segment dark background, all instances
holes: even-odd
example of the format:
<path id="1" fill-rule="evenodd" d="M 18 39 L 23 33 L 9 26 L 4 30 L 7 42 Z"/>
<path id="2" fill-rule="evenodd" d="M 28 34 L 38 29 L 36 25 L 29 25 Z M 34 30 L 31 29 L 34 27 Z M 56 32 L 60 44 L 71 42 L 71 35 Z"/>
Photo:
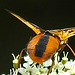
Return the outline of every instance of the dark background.
<path id="1" fill-rule="evenodd" d="M 75 27 L 75 2 L 72 0 L 0 0 L 0 74 L 3 73 L 9 73 L 9 69 L 12 68 L 12 62 L 13 58 L 11 54 L 14 53 L 16 55 L 18 55 L 23 48 L 26 47 L 29 40 L 30 36 L 35 36 L 35 34 L 31 29 L 26 26 L 24 26 L 24 24 L 14 17 L 4 10 L 4 9 L 8 9 L 13 12 L 14 12 L 22 17 L 27 20 L 41 27 L 42 28 L 47 30 L 47 29 L 51 30 L 49 29 L 58 29 L 62 28 Z M 75 36 L 70 38 L 69 39 L 69 44 L 74 50 L 75 48 Z M 75 58 L 67 47 L 65 47 L 65 50 L 66 52 L 69 51 L 69 55 L 68 57 L 72 59 L 75 59 Z"/>

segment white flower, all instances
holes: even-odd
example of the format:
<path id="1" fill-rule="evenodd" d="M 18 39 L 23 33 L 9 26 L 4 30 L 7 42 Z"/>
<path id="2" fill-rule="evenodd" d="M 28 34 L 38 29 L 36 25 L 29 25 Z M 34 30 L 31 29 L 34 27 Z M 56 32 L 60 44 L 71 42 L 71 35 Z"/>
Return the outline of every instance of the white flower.
<path id="1" fill-rule="evenodd" d="M 64 57 L 62 59 L 62 64 L 65 64 L 68 60 L 67 55 L 68 57 L 68 52 L 67 52 L 66 56 L 64 51 L 63 50 Z"/>
<path id="2" fill-rule="evenodd" d="M 26 58 L 24 55 L 24 60 L 28 62 L 24 63 L 23 62 L 23 67 L 28 68 L 29 68 L 30 65 L 34 63 L 33 62 L 32 59 L 28 56 L 30 55 L 26 56 Z"/>
<path id="3" fill-rule="evenodd" d="M 33 71 L 32 70 L 31 66 L 27 66 L 29 67 L 26 67 L 26 71 L 29 72 Z"/>
<path id="4" fill-rule="evenodd" d="M 32 64 L 33 62 L 31 58 L 30 59 L 29 55 L 25 56 L 24 55 L 24 60 L 28 62 L 28 64 Z"/>
<path id="5" fill-rule="evenodd" d="M 70 73 L 68 72 L 64 72 L 62 73 L 57 74 L 59 75 L 70 75 Z"/>
<path id="6" fill-rule="evenodd" d="M 34 75 L 40 75 L 40 74 L 38 67 L 37 69 L 35 65 L 32 69 L 32 70 L 31 74 Z"/>
<path id="7" fill-rule="evenodd" d="M 18 68 L 18 72 L 22 74 L 23 75 L 26 73 L 26 69 L 24 68 Z"/>
<path id="8" fill-rule="evenodd" d="M 75 75 L 75 69 L 73 67 L 70 71 L 69 69 L 69 72 L 71 75 Z"/>
<path id="9" fill-rule="evenodd" d="M 57 75 L 56 70 L 57 69 L 52 68 L 52 72 L 48 75 Z"/>
<path id="10" fill-rule="evenodd" d="M 50 59 L 46 60 L 48 61 L 43 62 L 43 65 L 47 67 L 52 65 L 52 60 Z"/>
<path id="11" fill-rule="evenodd" d="M 45 62 L 42 64 L 33 63 L 33 62 L 29 56 L 29 55 L 25 57 L 24 56 L 24 60 L 28 62 L 24 63 L 23 62 L 23 67 L 19 66 L 21 67 L 17 69 L 16 70 L 12 68 L 10 71 L 10 75 L 17 75 L 18 73 L 18 72 L 23 75 L 47 75 L 48 71 L 48 68 L 47 67 L 51 66 L 52 62 L 52 60 L 50 59 Z M 60 62 L 60 57 L 59 57 L 57 52 L 54 57 L 55 59 L 54 63 L 55 61 L 55 63 L 53 67 L 52 66 L 52 70 L 50 74 L 48 75 L 75 75 L 75 59 L 74 61 L 72 60 L 68 61 L 68 57 L 67 59 L 68 53 L 66 55 L 65 52 L 63 52 L 64 56 L 64 58 L 63 56 L 61 61 Z M 18 56 L 16 57 L 15 58 L 14 54 L 12 54 L 14 58 L 13 63 L 14 66 L 14 63 L 17 64 L 18 60 Z M 16 66 L 17 65 L 15 65 L 15 66 Z M 58 71 L 58 72 L 57 73 L 57 71 Z"/>
<path id="12" fill-rule="evenodd" d="M 48 73 L 48 69 L 41 66 L 39 69 L 39 70 L 41 74 L 43 73 L 45 73 L 43 74 Z"/>
<path id="13" fill-rule="evenodd" d="M 70 74 L 73 75 L 75 74 L 75 61 L 71 60 L 69 61 L 65 64 L 65 69 L 67 72 L 68 70 Z"/>
<path id="14" fill-rule="evenodd" d="M 12 53 L 13 58 L 14 58 L 13 62 L 13 66 L 15 69 L 18 68 L 18 59 L 19 55 L 15 57 L 16 56 Z"/>

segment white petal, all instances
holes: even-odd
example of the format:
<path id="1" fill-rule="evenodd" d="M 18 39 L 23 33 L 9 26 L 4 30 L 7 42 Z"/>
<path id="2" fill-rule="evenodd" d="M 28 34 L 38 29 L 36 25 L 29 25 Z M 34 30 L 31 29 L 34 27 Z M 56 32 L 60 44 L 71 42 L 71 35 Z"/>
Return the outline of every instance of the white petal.
<path id="1" fill-rule="evenodd" d="M 43 61 L 43 65 L 47 67 L 52 65 L 52 60 L 50 59 L 48 60 L 44 62 Z"/>
<path id="2" fill-rule="evenodd" d="M 19 73 L 24 74 L 25 74 L 26 70 L 25 68 L 20 68 L 18 69 Z"/>

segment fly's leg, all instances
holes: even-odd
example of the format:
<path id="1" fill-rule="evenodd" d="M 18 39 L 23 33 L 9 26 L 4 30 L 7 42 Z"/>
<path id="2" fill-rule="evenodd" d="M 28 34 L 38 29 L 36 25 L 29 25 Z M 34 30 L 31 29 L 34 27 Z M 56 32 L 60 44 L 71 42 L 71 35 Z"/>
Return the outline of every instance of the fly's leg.
<path id="1" fill-rule="evenodd" d="M 51 60 L 52 58 L 52 63 L 51 67 L 50 67 L 48 72 L 47 75 L 49 75 L 50 71 L 51 73 L 52 67 L 53 67 L 55 63 L 54 62 L 54 56 L 52 56 Z"/>
<path id="2" fill-rule="evenodd" d="M 22 49 L 22 50 L 19 57 L 18 62 L 18 67 L 19 67 L 21 60 L 23 52 L 26 52 L 28 50 L 26 48 Z"/>

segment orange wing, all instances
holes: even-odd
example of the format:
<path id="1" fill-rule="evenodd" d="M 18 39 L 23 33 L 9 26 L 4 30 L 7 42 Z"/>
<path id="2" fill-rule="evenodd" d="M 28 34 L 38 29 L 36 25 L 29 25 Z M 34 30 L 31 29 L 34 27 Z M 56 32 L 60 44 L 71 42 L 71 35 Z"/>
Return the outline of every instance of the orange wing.
<path id="1" fill-rule="evenodd" d="M 70 37 L 75 35 L 75 27 L 70 28 L 61 29 L 53 30 L 49 30 L 47 31 L 54 35 L 56 35 L 61 39 L 59 40 L 64 40 L 69 38 Z"/>
<path id="2" fill-rule="evenodd" d="M 75 27 L 73 27 L 71 28 L 60 29 L 54 30 L 46 30 L 49 32 L 54 35 L 56 35 L 61 39 L 59 40 L 64 40 L 70 37 L 75 35 Z M 25 24 L 30 28 L 37 34 L 45 32 L 45 30 L 44 30 L 32 23 L 27 21 L 21 17 L 14 13 L 6 9 L 6 11 L 7 11 L 11 14 L 17 18 Z"/>
<path id="3" fill-rule="evenodd" d="M 6 9 L 7 13 L 8 12 L 17 18 L 25 24 L 30 28 L 37 34 L 45 32 L 44 31 L 44 30 L 32 23 L 27 21 L 18 15 Z"/>

